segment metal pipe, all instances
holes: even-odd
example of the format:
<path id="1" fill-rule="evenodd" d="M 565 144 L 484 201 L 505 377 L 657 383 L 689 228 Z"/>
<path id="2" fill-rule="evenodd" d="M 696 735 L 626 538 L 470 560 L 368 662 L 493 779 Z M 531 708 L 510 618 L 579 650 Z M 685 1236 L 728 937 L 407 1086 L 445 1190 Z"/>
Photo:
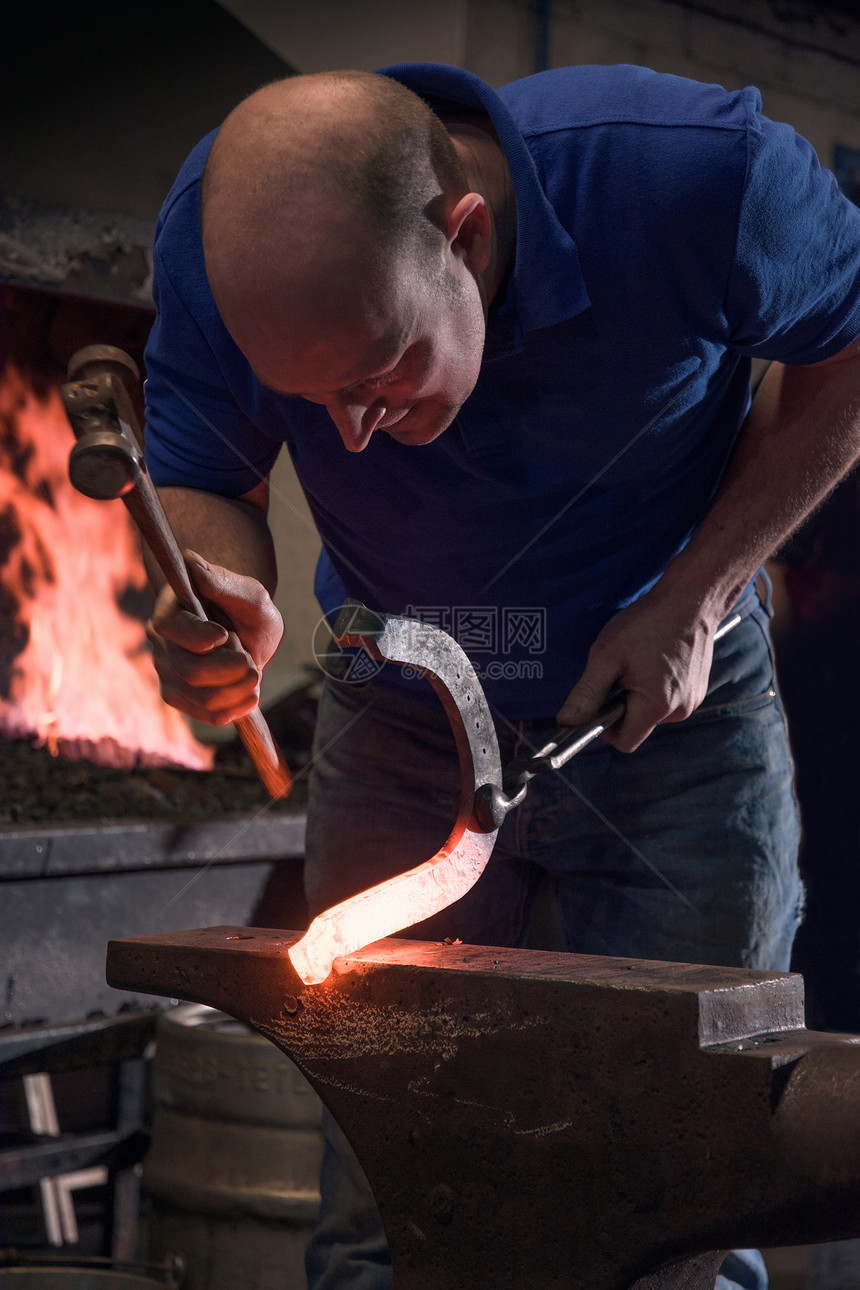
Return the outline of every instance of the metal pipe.
<path id="1" fill-rule="evenodd" d="M 551 27 L 552 19 L 552 0 L 539 0 L 536 64 L 536 71 L 546 71 L 550 66 Z"/>

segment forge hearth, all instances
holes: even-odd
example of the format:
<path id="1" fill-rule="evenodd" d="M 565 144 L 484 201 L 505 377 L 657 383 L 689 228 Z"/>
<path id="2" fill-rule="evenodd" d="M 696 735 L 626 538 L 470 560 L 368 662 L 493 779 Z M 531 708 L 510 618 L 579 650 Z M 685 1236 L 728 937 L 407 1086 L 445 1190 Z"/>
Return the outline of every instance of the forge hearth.
<path id="1" fill-rule="evenodd" d="M 306 779 L 298 773 L 290 800 L 274 803 L 265 791 L 238 739 L 218 748 L 218 768 L 211 772 L 145 766 L 129 770 L 64 759 L 22 741 L 0 743 L 0 1024 L 59 1023 L 100 1012 L 110 1015 L 129 1003 L 152 1004 L 148 997 L 132 1000 L 104 984 L 104 945 L 111 936 L 139 934 L 154 924 L 164 931 L 186 926 L 191 919 L 207 923 L 224 920 L 305 925 L 306 913 L 301 887 L 301 859 L 304 848 Z M 296 771 L 307 761 L 310 725 L 297 720 L 296 706 L 310 718 L 312 703 L 308 697 L 300 704 L 285 701 L 271 709 L 271 720 Z"/>
<path id="2" fill-rule="evenodd" d="M 173 767 L 137 767 L 103 766 L 53 753 L 26 741 L 0 742 L 0 831 L 8 826 L 33 827 L 134 820 L 181 822 L 204 822 L 228 814 L 256 814 L 271 808 L 275 814 L 303 810 L 306 793 L 305 779 L 299 778 L 290 801 L 273 803 L 237 739 L 217 748 L 212 772 L 201 772 Z M 309 758 L 309 745 L 286 739 L 282 745 L 293 769 L 298 772 Z"/>
<path id="3" fill-rule="evenodd" d="M 273 804 L 254 780 L 216 774 L 142 771 L 125 773 L 126 780 L 137 783 L 138 797 L 128 793 L 127 806 L 151 794 L 160 800 L 148 816 L 127 811 L 125 818 L 54 819 L 0 825 L 0 1025 L 56 1024 L 101 1013 L 109 1016 L 131 1005 L 152 1006 L 147 996 L 132 997 L 107 987 L 104 977 L 104 946 L 113 935 L 139 935 L 153 925 L 166 932 L 195 922 L 214 923 L 228 917 L 242 923 L 306 923 L 301 883 L 305 822 L 301 781 L 291 802 Z M 91 771 L 95 785 L 123 772 L 53 760 L 56 776 L 71 781 Z M 240 799 L 261 798 L 255 805 L 228 811 L 231 795 L 234 809 Z M 120 785 L 115 782 L 105 801 L 118 800 Z M 173 778 L 180 783 L 172 802 L 167 793 Z M 0 793 L 4 798 L 10 779 L 0 774 Z M 11 749 L 0 747 L 0 769 Z"/>

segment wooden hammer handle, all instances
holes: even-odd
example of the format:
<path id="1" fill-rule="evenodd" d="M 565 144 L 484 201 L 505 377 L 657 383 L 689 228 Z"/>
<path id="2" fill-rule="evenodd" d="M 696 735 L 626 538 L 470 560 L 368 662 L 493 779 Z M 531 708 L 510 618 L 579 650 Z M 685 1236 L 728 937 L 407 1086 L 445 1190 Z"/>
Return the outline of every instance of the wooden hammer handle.
<path id="1" fill-rule="evenodd" d="M 204 621 L 209 618 L 192 585 L 185 561 L 165 513 L 159 496 L 147 472 L 144 468 L 137 485 L 122 498 L 182 608 Z M 234 724 L 269 794 L 274 798 L 288 797 L 291 787 L 290 772 L 259 707 L 237 720 Z"/>
<path id="2" fill-rule="evenodd" d="M 123 496 L 123 500 L 158 565 L 176 596 L 182 608 L 193 613 L 203 621 L 208 617 L 192 585 L 184 558 L 168 520 L 159 496 L 148 473 L 143 471 L 135 488 Z"/>

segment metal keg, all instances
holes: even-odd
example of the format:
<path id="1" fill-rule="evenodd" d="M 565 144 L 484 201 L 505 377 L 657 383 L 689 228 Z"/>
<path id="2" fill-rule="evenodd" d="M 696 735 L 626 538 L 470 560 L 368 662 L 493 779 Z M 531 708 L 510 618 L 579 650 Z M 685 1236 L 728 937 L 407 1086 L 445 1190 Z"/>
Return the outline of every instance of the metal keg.
<path id="1" fill-rule="evenodd" d="M 71 1266 L 66 1268 L 58 1267 L 49 1268 L 21 1267 L 0 1270 L 0 1290 L 163 1290 L 164 1283 L 127 1272 L 98 1269 L 82 1269 Z"/>
<path id="2" fill-rule="evenodd" d="M 187 1004 L 169 1010 L 159 1017 L 152 1073 L 154 1102 L 152 1143 L 143 1165 L 143 1184 L 153 1199 L 150 1226 L 150 1255 L 156 1259 L 179 1255 L 184 1262 L 184 1290 L 304 1290 L 304 1249 L 316 1219 L 319 1203 L 319 1173 L 323 1150 L 319 1099 L 293 1063 L 267 1040 L 226 1015 L 204 1006 Z"/>
<path id="3" fill-rule="evenodd" d="M 182 1271 L 172 1262 L 166 1266 L 134 1263 L 118 1263 L 106 1258 L 69 1258 L 62 1256 L 13 1254 L 4 1252 L 0 1257 L 0 1290 L 178 1290 Z"/>

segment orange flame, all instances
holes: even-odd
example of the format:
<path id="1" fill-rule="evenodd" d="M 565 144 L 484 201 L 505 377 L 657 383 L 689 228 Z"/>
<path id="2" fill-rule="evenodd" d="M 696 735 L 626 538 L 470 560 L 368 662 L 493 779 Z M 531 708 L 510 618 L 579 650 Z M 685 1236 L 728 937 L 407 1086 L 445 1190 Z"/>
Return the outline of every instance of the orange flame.
<path id="1" fill-rule="evenodd" d="M 215 751 L 196 741 L 182 715 L 162 702 L 141 621 L 121 611 L 120 598 L 145 591 L 146 579 L 135 530 L 121 502 L 94 501 L 79 494 L 68 480 L 67 462 L 74 439 L 57 389 L 42 401 L 31 392 L 18 372 L 10 367 L 0 388 L 0 610 L 7 622 L 0 629 L 10 640 L 0 651 L 0 737 L 34 739 L 54 752 L 78 746 L 90 759 L 108 765 L 179 764 L 198 769 L 210 769 Z"/>

